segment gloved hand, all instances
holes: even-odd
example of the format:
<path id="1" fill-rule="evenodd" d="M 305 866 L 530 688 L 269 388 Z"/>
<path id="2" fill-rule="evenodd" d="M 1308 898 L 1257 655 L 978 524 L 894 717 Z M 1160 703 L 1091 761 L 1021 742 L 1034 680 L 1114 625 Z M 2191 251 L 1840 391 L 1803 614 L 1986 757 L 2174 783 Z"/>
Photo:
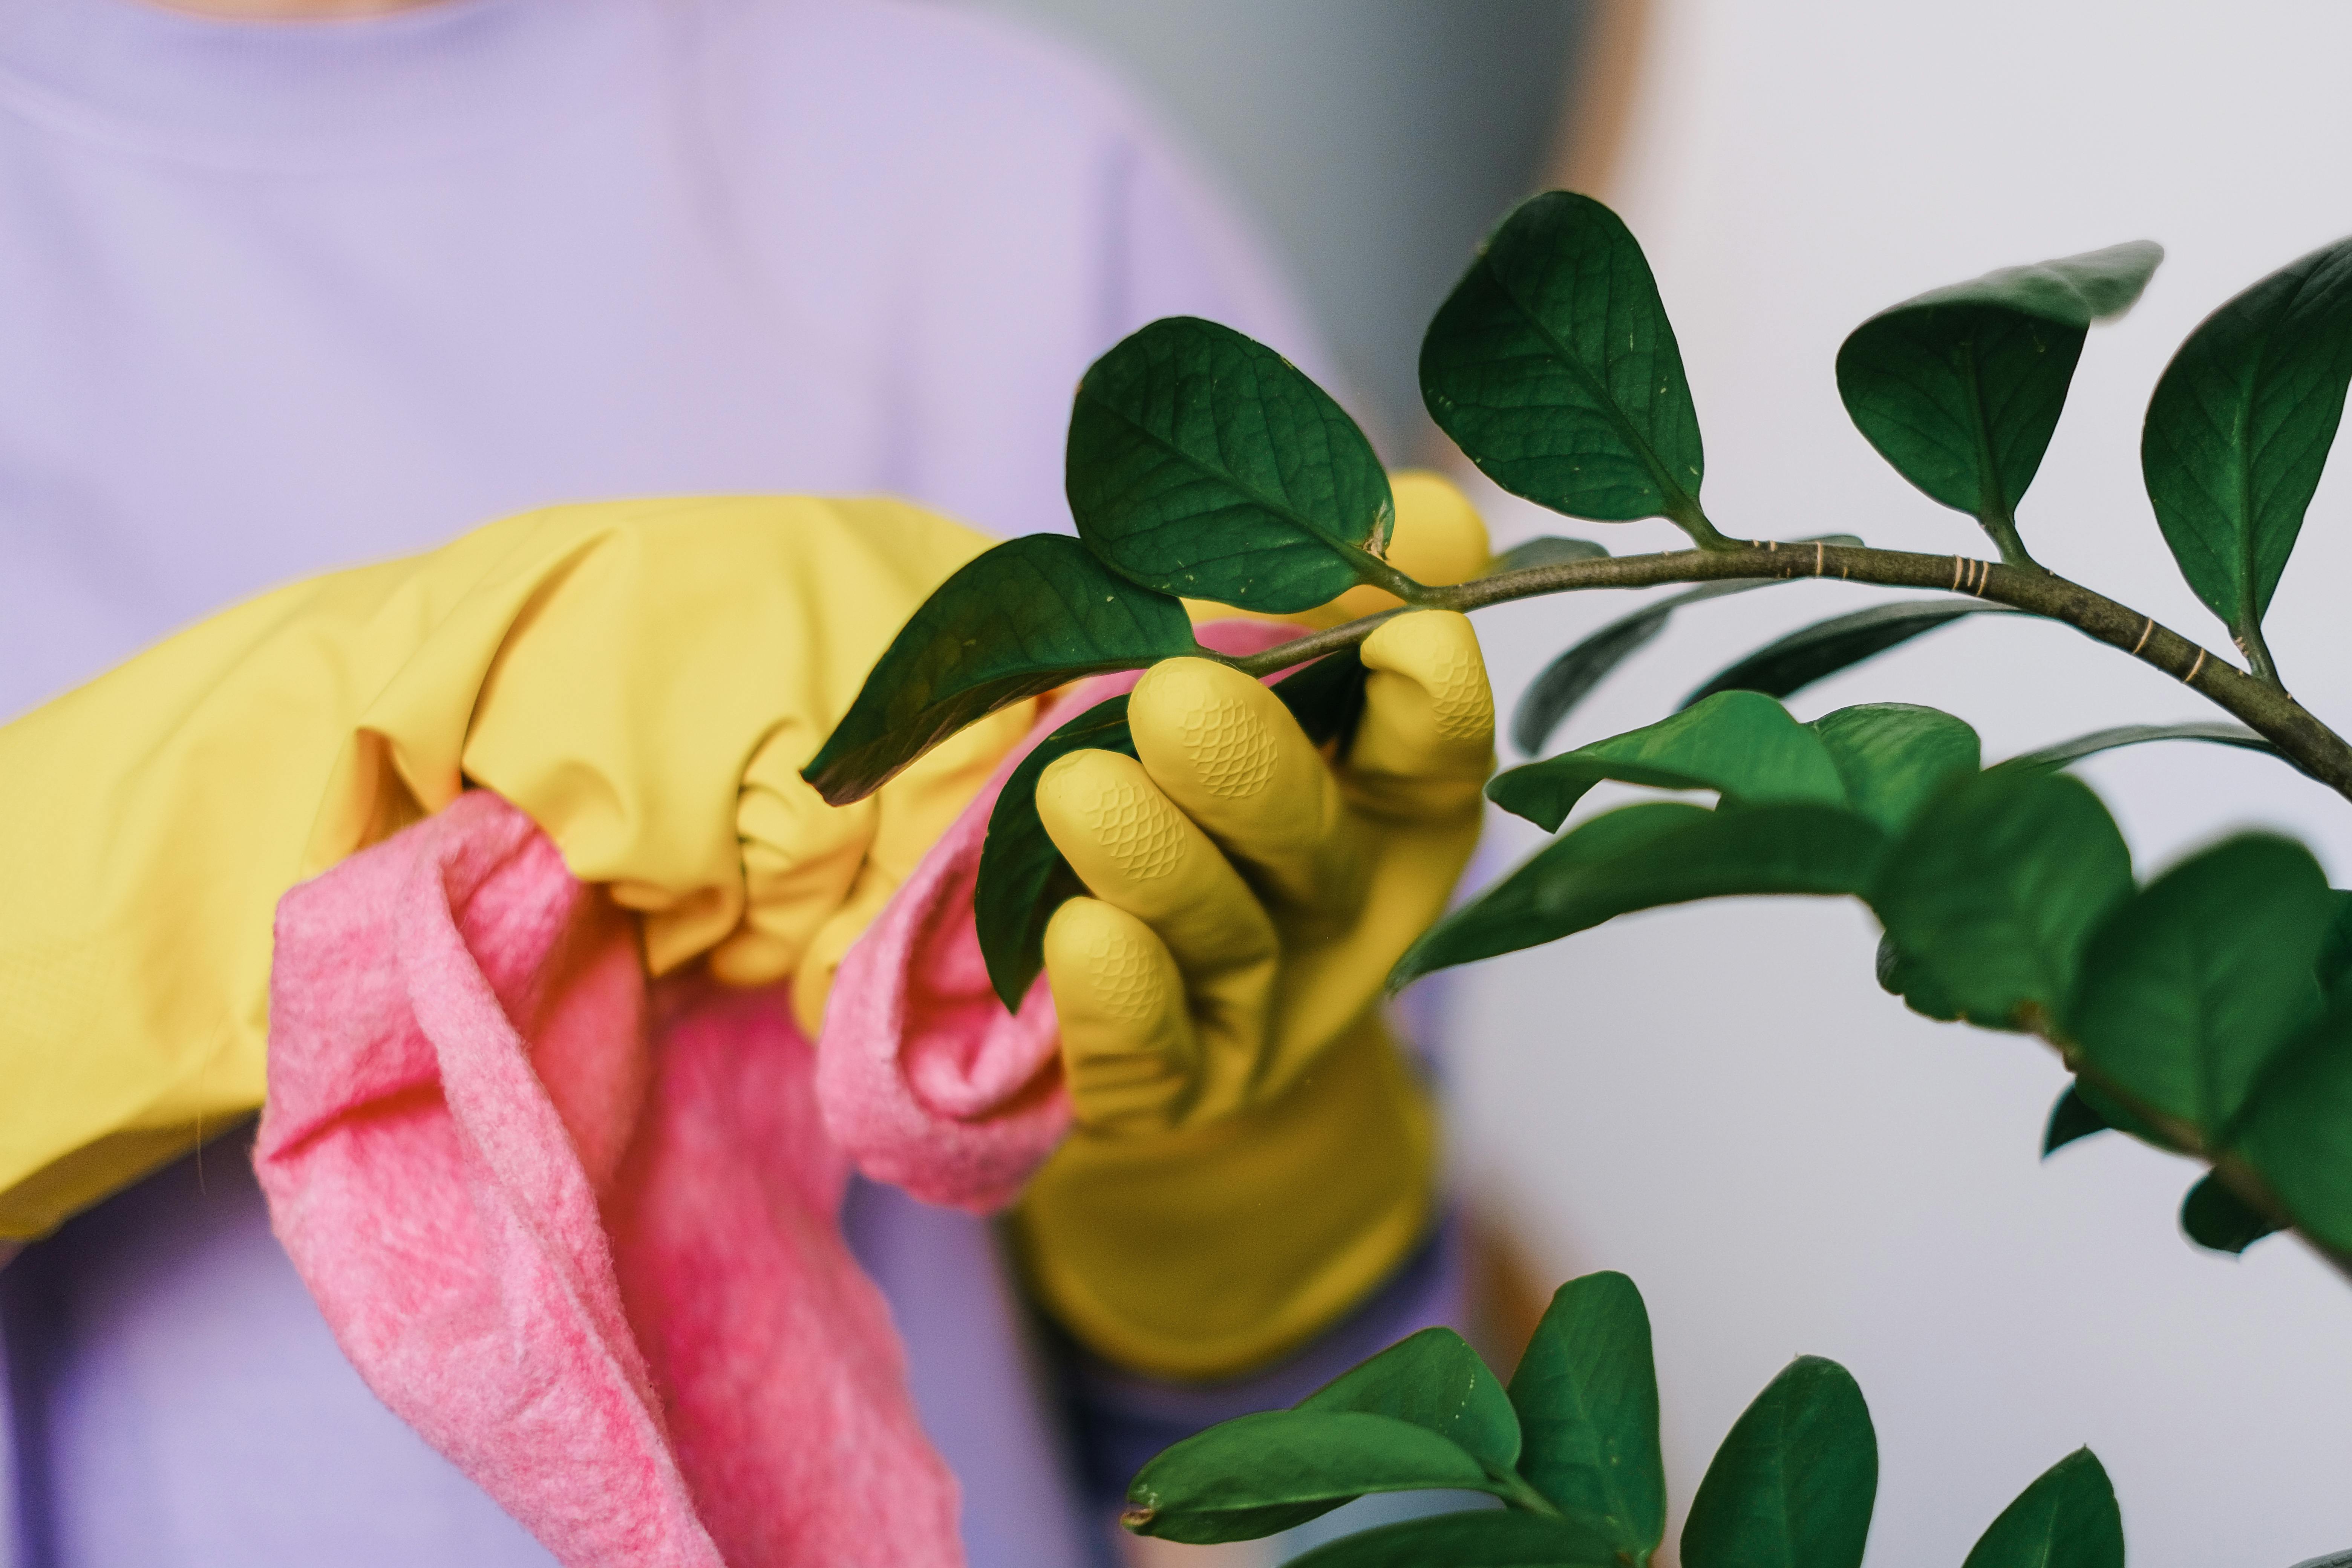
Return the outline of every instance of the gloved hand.
<path id="1" fill-rule="evenodd" d="M 1375 1005 L 1389 967 L 1441 910 L 1475 844 L 1492 755 L 1493 704 L 1475 637 L 1461 615 L 1421 611 L 1385 622 L 1361 647 L 1370 678 L 1361 723 L 1343 759 L 1319 755 L 1270 689 L 1228 668 L 1198 658 L 1166 660 L 1144 676 L 1128 710 L 1139 757 L 1085 751 L 1056 761 L 1039 783 L 1040 818 L 1093 896 L 1066 902 L 1047 928 L 1045 954 L 1079 1127 L 1024 1195 L 1015 1231 L 1036 1290 L 1080 1339 L 1122 1363 L 1171 1377 L 1226 1376 L 1302 1342 L 1352 1306 L 1422 1237 L 1429 1218 L 1433 1137 L 1424 1099 L 1382 1025 Z M 1455 581 L 1486 561 L 1484 525 L 1450 484 L 1399 475 L 1396 558 L 1423 581 Z"/>

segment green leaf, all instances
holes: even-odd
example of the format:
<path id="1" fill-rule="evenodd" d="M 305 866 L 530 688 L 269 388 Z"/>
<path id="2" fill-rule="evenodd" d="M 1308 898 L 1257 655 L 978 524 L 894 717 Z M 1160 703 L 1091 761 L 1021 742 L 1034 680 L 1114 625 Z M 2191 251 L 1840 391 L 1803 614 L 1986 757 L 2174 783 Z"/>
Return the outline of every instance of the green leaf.
<path id="1" fill-rule="evenodd" d="M 1008 1010 L 1016 1012 L 1043 967 L 1043 944 L 1045 927 L 1061 902 L 1084 889 L 1045 829 L 1035 805 L 1036 788 L 1045 768 L 1066 754 L 1093 748 L 1134 756 L 1136 749 L 1127 721 L 1128 696 L 1119 695 L 1086 710 L 1043 739 L 1011 773 L 992 811 L 977 872 L 973 911 L 981 949 L 994 990 Z"/>
<path id="2" fill-rule="evenodd" d="M 1393 505 L 1384 470 L 1363 434 L 1330 397 L 1274 351 L 1215 322 L 1178 316 L 1155 321 L 1123 340 L 1088 369 L 1077 390 L 1068 437 L 1066 486 L 1081 540 L 1115 570 L 1150 588 L 1279 615 L 1313 608 L 1362 581 L 1393 582 L 1394 574 L 1374 557 L 1384 551 L 1393 525 Z"/>
<path id="3" fill-rule="evenodd" d="M 2348 973 L 2352 973 L 2352 891 L 2331 889 L 2334 911 L 2328 933 L 2323 943 L 2316 967 L 2318 979 L 2323 990 L 2332 998 Z"/>
<path id="4" fill-rule="evenodd" d="M 1794 720 L 1778 701 L 1750 692 L 1728 692 L 1656 723 L 1507 772 L 1492 780 L 1486 793 L 1505 809 L 1555 831 L 1584 795 L 1603 779 L 1675 789 L 1716 789 L 1736 805 L 1806 801 L 1843 805 L 1846 793 L 1836 766 L 1818 732 Z"/>
<path id="5" fill-rule="evenodd" d="M 1483 578 L 1531 568 L 1607 557 L 1610 553 L 1606 547 L 1591 541 L 1557 536 L 1542 536 L 1526 541 L 1495 556 L 1478 575 Z"/>
<path id="6" fill-rule="evenodd" d="M 1507 1473 L 1518 1463 L 1521 1447 L 1520 1424 L 1508 1394 L 1476 1353 L 1454 1330 L 1435 1326 L 1420 1331 L 1347 1372 L 1297 1404 L 1299 1410 L 1352 1411 L 1386 1415 L 1421 1426 L 1449 1439 L 1495 1471 Z"/>
<path id="7" fill-rule="evenodd" d="M 1616 216 L 1598 201 L 1567 192 L 1550 192 L 1524 202 L 1488 237 L 1469 270 L 1436 314 L 1423 341 L 1419 365 L 1424 400 L 1434 421 L 1482 470 L 1503 488 L 1557 511 L 1600 521 L 1664 516 L 1713 537 L 1696 501 L 1705 468 L 1698 425 L 1676 342 L 1641 247 Z"/>
<path id="8" fill-rule="evenodd" d="M 1874 1500 L 1878 1465 L 1874 1432 L 1862 1393 L 1843 1368 L 1822 1358 L 1801 1357 L 1781 1373 L 1745 1411 L 1717 1451 L 1696 1493 L 1681 1540 L 1684 1568 L 1854 1568 L 1861 1563 Z"/>
<path id="9" fill-rule="evenodd" d="M 2128 852 L 2111 817 L 2090 791 L 2067 774 L 1987 773 L 1961 782 L 1933 798 L 1887 854 L 1869 899 L 1894 945 L 1924 984 L 1972 1023 L 1993 1028 L 2031 1027 L 2028 1007 L 2056 1018 L 2071 993 L 2079 954 L 2091 931 L 2132 888 Z"/>
<path id="10" fill-rule="evenodd" d="M 1683 803 L 1641 804 L 1600 816 L 1563 836 L 1421 937 L 1391 971 L 1391 990 L 1436 970 L 1541 944 L 1633 910 L 1713 897 L 1770 893 L 1830 895 L 1860 891 L 1874 874 L 1885 841 L 1867 820 L 1840 808 L 1815 805 L 1774 805 L 1719 813 Z"/>
<path id="11" fill-rule="evenodd" d="M 2085 945 L 2073 1000 L 2062 1016 L 2084 1059 L 2109 1083 L 2148 1110 L 2218 1134 L 2229 1125 L 2269 1059 L 2317 1015 L 2322 1002 L 2316 965 L 2336 907 L 2320 866 L 2302 846 L 2271 835 L 2236 837 L 2179 863 L 2110 912 Z"/>
<path id="12" fill-rule="evenodd" d="M 1963 1568 L 2125 1568 L 2125 1546 L 2120 1512 L 2109 1478 L 2094 1454 L 2086 1447 L 2077 1449 L 2040 1476 L 1994 1521 L 1969 1552 Z"/>
<path id="13" fill-rule="evenodd" d="M 1909 1009 L 1940 1022 L 1956 1022 L 1962 1016 L 1959 1004 L 1939 984 L 1936 975 L 1906 957 L 1889 936 L 1883 932 L 1875 953 L 1875 977 L 1882 989 L 1903 999 Z"/>
<path id="14" fill-rule="evenodd" d="M 1753 652 L 1707 679 L 1682 700 L 1686 709 L 1725 690 L 1752 690 L 1784 699 L 1813 683 L 1960 618 L 1979 614 L 2019 614 L 2004 605 L 1932 599 L 1880 604 L 1802 627 Z"/>
<path id="15" fill-rule="evenodd" d="M 1949 784 L 1978 770 L 1981 758 L 1980 742 L 1974 729 L 1955 716 L 1927 707 L 1885 703 L 1848 707 L 1825 715 L 1809 725 L 1822 741 L 1843 784 L 1847 805 L 1891 834 L 1900 832 L 1927 801 Z"/>
<path id="16" fill-rule="evenodd" d="M 1288 1568 L 1620 1568 L 1607 1541 L 1577 1521 L 1549 1519 L 1528 1513 L 1486 1510 L 1415 1519 L 1354 1534 L 1326 1544 L 1289 1561 Z"/>
<path id="17" fill-rule="evenodd" d="M 2059 1149 L 2077 1141 L 2111 1129 L 2111 1124 L 2079 1091 L 2078 1087 L 2071 1084 L 2053 1106 L 2046 1125 L 2042 1151 L 2044 1159 Z"/>
<path id="18" fill-rule="evenodd" d="M 1535 1331 L 1509 1386 L 1526 1441 L 1519 1470 L 1547 1499 L 1564 1510 L 1609 1521 L 1612 1543 L 1644 1563 L 1663 1540 L 1666 1516 L 1665 1485 L 1659 1437 L 1659 1409 L 1649 1320 L 1641 1295 L 1626 1275 L 1603 1271 L 1572 1280 L 1559 1288 Z"/>
<path id="19" fill-rule="evenodd" d="M 2111 1128 L 2159 1149 L 2180 1153 L 2193 1152 L 2139 1114 L 2128 1102 L 2115 1095 L 2091 1078 L 2078 1076 L 2074 1090 L 2091 1112 L 2100 1118 Z"/>
<path id="20" fill-rule="evenodd" d="M 934 744 L 989 713 L 1090 674 L 1145 667 L 1164 658 L 1198 652 L 1188 616 L 1178 600 L 1137 587 L 1106 570 L 1076 542 L 1059 535 L 1032 535 L 992 548 L 955 573 L 919 606 L 871 671 L 849 710 L 803 773 L 830 804 L 842 805 L 868 795 Z"/>
<path id="21" fill-rule="evenodd" d="M 1370 672 L 1361 662 L 1360 648 L 1351 647 L 1318 659 L 1288 674 L 1272 687 L 1312 744 L 1336 743 L 1339 756 L 1344 759 L 1363 710 Z"/>
<path id="22" fill-rule="evenodd" d="M 1290 1528 L 1365 1494 L 1407 1490 L 1448 1489 L 1498 1490 L 1497 1484 L 1475 1457 L 1444 1437 L 1408 1421 L 1366 1412 L 1297 1410 L 1261 1412 L 1222 1423 L 1165 1449 L 1144 1466 L 1129 1486 L 1122 1523 L 1137 1533 L 1196 1543 L 1252 1539 Z"/>
<path id="23" fill-rule="evenodd" d="M 2173 724 L 2132 724 L 2099 730 L 2004 761 L 1997 766 L 2004 770 L 2048 769 L 2063 767 L 2091 755 L 2123 747 L 2160 741 L 2190 740 L 2236 746 L 2281 755 L 2271 742 L 2248 728 L 2218 721 L 2200 721 Z"/>
<path id="24" fill-rule="evenodd" d="M 1848 336 L 1836 359 L 1839 395 L 1858 428 L 1888 462 L 1931 499 L 1979 519 L 2013 565 L 2025 560 L 2014 532 L 2013 514 L 2042 460 L 2063 407 L 2090 322 L 2125 311 L 2136 300 L 2164 254 L 2153 242 L 2137 241 L 2034 265 L 2006 268 L 1919 296 L 1873 316 Z"/>
<path id="25" fill-rule="evenodd" d="M 2338 994 L 2323 1016 L 2274 1058 L 2242 1112 L 2232 1141 L 2305 1233 L 2329 1247 L 2352 1249 L 2352 998 Z"/>
<path id="26" fill-rule="evenodd" d="M 2299 531 L 2338 426 L 2352 367 L 2352 238 L 2305 255 L 2223 304 L 2191 333 L 2165 370 L 2151 399 L 2142 434 L 2143 477 L 2166 541 L 2189 585 L 2252 656 L 2261 649 L 2260 626 Z"/>
<path id="27" fill-rule="evenodd" d="M 1777 584 L 1778 578 L 1717 581 L 1654 600 L 1643 609 L 1608 624 L 1557 657 L 1530 684 L 1516 709 L 1511 728 L 1513 742 L 1524 755 L 1539 753 L 1553 731 L 1596 686 L 1633 653 L 1657 637 L 1675 610 L 1693 604 Z M 1857 545 L 1862 542 L 1853 535 L 1830 534 L 1790 542 Z"/>
<path id="28" fill-rule="evenodd" d="M 2192 1241 L 2206 1248 L 2235 1255 L 2242 1254 L 2248 1246 L 2282 1228 L 2276 1221 L 2259 1212 L 2229 1188 L 2217 1173 L 2209 1173 L 2190 1189 L 2184 1201 L 2180 1217 L 2181 1227 Z"/>

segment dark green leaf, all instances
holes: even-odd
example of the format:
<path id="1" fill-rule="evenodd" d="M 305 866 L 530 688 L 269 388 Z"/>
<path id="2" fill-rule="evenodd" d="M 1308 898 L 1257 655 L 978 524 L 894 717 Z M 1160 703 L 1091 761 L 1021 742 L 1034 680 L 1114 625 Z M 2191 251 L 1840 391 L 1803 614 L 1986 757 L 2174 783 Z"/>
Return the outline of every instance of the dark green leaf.
<path id="1" fill-rule="evenodd" d="M 2295 1565 L 2295 1568 L 2352 1568 L 2352 1550 L 2311 1559 Z"/>
<path id="2" fill-rule="evenodd" d="M 2071 1084 L 2053 1106 L 2046 1125 L 2042 1152 L 2044 1158 L 2070 1143 L 2110 1129 L 2110 1123 L 2078 1090 L 2077 1087 Z"/>
<path id="3" fill-rule="evenodd" d="M 2334 911 L 2328 933 L 2323 943 L 2317 964 L 2317 977 L 2324 992 L 2332 997 L 2347 974 L 2352 973 L 2352 891 L 2331 889 Z"/>
<path id="4" fill-rule="evenodd" d="M 1649 1321 L 1639 1291 L 1624 1274 L 1602 1271 L 1563 1284 L 1540 1321 L 1513 1377 L 1509 1393 L 1526 1438 L 1520 1471 L 1545 1497 L 1564 1510 L 1608 1521 L 1614 1544 L 1643 1562 L 1664 1539 L 1667 1502 L 1658 1428 L 1659 1410 Z"/>
<path id="5" fill-rule="evenodd" d="M 2104 1121 L 2109 1127 L 2160 1149 L 2185 1153 L 2190 1152 L 2137 1111 L 2133 1106 L 2088 1077 L 2078 1077 L 2074 1090 L 2091 1112 Z"/>
<path id="6" fill-rule="evenodd" d="M 1839 393 L 1857 427 L 1890 464 L 1933 500 L 1979 519 L 2010 556 L 2015 509 L 2039 468 L 2063 405 L 2089 323 L 2129 308 L 2163 257 L 2161 247 L 2141 240 L 2031 266 L 2006 268 L 1904 301 L 1868 320 L 1846 339 L 1835 361 Z"/>
<path id="7" fill-rule="evenodd" d="M 1988 773 L 1964 780 L 1933 798 L 1888 853 L 1869 898 L 1895 946 L 1926 985 L 1971 1022 L 1994 1029 L 2031 1026 L 2024 1008 L 2055 1018 L 2072 990 L 2078 955 L 2091 931 L 2132 888 L 2128 852 L 2111 817 L 2090 791 L 2067 774 Z"/>
<path id="8" fill-rule="evenodd" d="M 1454 1513 L 1408 1521 L 1344 1537 L 1289 1561 L 1288 1568 L 1619 1568 L 1608 1541 L 1577 1521 L 1549 1519 L 1528 1513 L 1490 1510 Z"/>
<path id="9" fill-rule="evenodd" d="M 2020 614 L 1998 604 L 1935 599 L 1885 603 L 1824 620 L 1797 630 L 1757 650 L 1709 679 L 1683 700 L 1686 709 L 1723 690 L 1753 690 L 1785 699 L 1810 685 L 1951 622 L 1976 614 Z"/>
<path id="10" fill-rule="evenodd" d="M 1875 977 L 1882 989 L 1905 1000 L 1907 1008 L 1940 1022 L 1957 1021 L 1961 1016 L 1959 1005 L 1938 984 L 1932 973 L 1905 956 L 1890 936 L 1883 932 L 1875 953 Z"/>
<path id="11" fill-rule="evenodd" d="M 1696 521 L 1704 462 L 1696 416 L 1675 338 L 1641 247 L 1612 212 L 1590 197 L 1553 191 L 1525 201 L 1488 237 L 1473 265 L 1433 319 L 1423 343 L 1419 370 L 1426 405 L 1436 423 L 1480 468 L 1505 489 L 1556 510 L 1595 521 L 1624 521 L 1658 516 Z"/>
<path id="12" fill-rule="evenodd" d="M 1643 609 L 1608 624 L 1555 658 L 1531 683 L 1516 708 L 1511 728 L 1513 742 L 1525 755 L 1536 755 L 1571 710 L 1623 660 L 1658 637 L 1675 611 L 1688 605 L 1777 584 L 1778 579 L 1748 579 L 1712 582 L 1657 599 Z M 1831 534 L 1791 542 L 1857 545 L 1862 542 L 1853 535 Z"/>
<path id="13" fill-rule="evenodd" d="M 2190 1189 L 2184 1201 L 2180 1217 L 2181 1227 L 2193 1242 L 2207 1248 L 2234 1255 L 2242 1254 L 2248 1246 L 2282 1228 L 2277 1222 L 2258 1211 L 2228 1188 L 2219 1174 L 2210 1173 Z"/>
<path id="14" fill-rule="evenodd" d="M 1843 784 L 1848 805 L 1892 834 L 1900 832 L 1927 799 L 1958 778 L 1977 772 L 1980 763 L 1980 742 L 1976 731 L 1963 721 L 1935 709 L 1905 704 L 1868 704 L 1836 710 L 1811 723 L 1827 749 Z"/>
<path id="15" fill-rule="evenodd" d="M 1355 1411 L 1389 1416 L 1422 1426 L 1451 1440 L 1493 1470 L 1507 1473 L 1517 1464 L 1521 1447 L 1520 1426 L 1511 1398 L 1475 1351 L 1454 1330 L 1437 1327 L 1423 1330 L 1358 1365 L 1298 1403 L 1299 1410 Z"/>
<path id="16" fill-rule="evenodd" d="M 1496 1485 L 1475 1458 L 1448 1439 L 1412 1423 L 1384 1415 L 1349 1411 L 1284 1410 L 1254 1414 L 1219 1424 L 1163 1451 L 1144 1466 L 1130 1485 L 1122 1522 L 1138 1533 L 1197 1543 L 1252 1539 L 1292 1527 L 1365 1494 L 1406 1490 L 1496 1490 Z"/>
<path id="17" fill-rule="evenodd" d="M 2315 966 L 2336 908 L 2322 870 L 2303 846 L 2273 836 L 2252 834 L 2230 839 L 2177 865 L 2109 913 L 2085 945 L 2072 1002 L 2063 1016 L 2069 1035 L 2102 1079 L 2150 1110 L 2217 1134 L 2228 1126 L 2268 1060 L 2316 1016 L 2322 1000 Z"/>
<path id="18" fill-rule="evenodd" d="M 1542 536 L 1517 544 L 1494 557 L 1479 577 L 1489 577 L 1518 570 L 1608 557 L 1608 549 L 1597 542 L 1568 537 Z"/>
<path id="19" fill-rule="evenodd" d="M 982 952 L 993 988 L 1006 1007 L 1016 1012 L 1043 967 L 1043 942 L 1046 926 L 1060 903 L 1084 889 L 1044 827 L 1035 805 L 1036 786 L 1046 767 L 1067 753 L 1090 749 L 1137 754 L 1127 720 L 1128 696 L 1121 695 L 1092 707 L 1049 734 L 1013 770 L 992 808 L 978 868 L 974 897 L 974 916 Z"/>
<path id="20" fill-rule="evenodd" d="M 2091 755 L 2123 747 L 2158 741 L 2191 740 L 2231 745 L 2278 754 L 2273 744 L 2245 727 L 2217 721 L 2202 721 L 2167 725 L 2136 724 L 2102 729 L 2007 760 L 1997 765 L 2005 770 L 2043 769 L 2063 767 Z"/>
<path id="21" fill-rule="evenodd" d="M 1963 1568 L 2125 1568 L 2125 1546 L 2120 1512 L 2109 1478 L 2094 1454 L 2085 1447 L 2066 1457 L 2032 1483 L 1993 1522 L 1969 1554 Z"/>
<path id="22" fill-rule="evenodd" d="M 1801 1357 L 1781 1373 L 1745 1411 L 1717 1451 L 1696 1495 L 1681 1542 L 1684 1568 L 1855 1568 L 1862 1559 L 1874 1499 L 1878 1466 L 1874 1433 L 1862 1394 L 1843 1367 L 1822 1358 Z"/>
<path id="23" fill-rule="evenodd" d="M 2303 256 L 2225 303 L 2193 331 L 2168 366 L 2152 396 L 2143 430 L 2142 473 L 2164 536 L 2190 587 L 2243 644 L 2259 639 L 2259 626 L 2303 523 L 2337 428 L 2352 369 L 2352 239 Z"/>
<path id="24" fill-rule="evenodd" d="M 1217 323 L 1180 316 L 1155 321 L 1125 339 L 1090 367 L 1078 388 L 1068 437 L 1066 486 L 1081 540 L 1116 571 L 1150 588 L 1277 614 L 1307 610 L 1386 570 L 1371 558 L 1384 550 L 1393 524 L 1393 505 L 1384 471 L 1364 435 L 1329 396 L 1274 351 Z"/>
<path id="25" fill-rule="evenodd" d="M 1636 805 L 1596 817 L 1560 837 L 1419 939 L 1391 972 L 1392 990 L 1433 971 L 1541 944 L 1633 910 L 1712 897 L 1769 893 L 1834 894 L 1856 892 L 1870 883 L 1884 847 L 1884 837 L 1867 820 L 1840 808 L 1811 805 L 1774 805 L 1718 813 L 1675 802 Z"/>
<path id="26" fill-rule="evenodd" d="M 1845 789 L 1828 749 L 1816 731 L 1795 721 L 1779 702 L 1749 692 L 1729 692 L 1656 723 L 1507 772 L 1489 783 L 1486 794 L 1506 809 L 1554 831 L 1595 784 L 1610 780 L 1675 789 L 1715 789 L 1738 805 L 1806 801 L 1832 805 L 1844 805 Z"/>
<path id="27" fill-rule="evenodd" d="M 2338 994 L 2326 1015 L 2275 1057 L 2242 1110 L 2232 1140 L 2302 1230 L 2327 1247 L 2352 1249 L 2352 997 Z"/>
<path id="28" fill-rule="evenodd" d="M 935 743 L 989 713 L 1090 674 L 1145 667 L 1161 658 L 1197 652 L 1187 614 L 1178 600 L 1140 589 L 1108 571 L 1076 542 L 1059 535 L 1032 535 L 997 546 L 965 565 L 934 591 L 894 639 L 803 775 L 830 804 L 840 805 L 866 796 Z"/>
<path id="29" fill-rule="evenodd" d="M 1311 742 L 1318 746 L 1336 742 L 1339 756 L 1344 758 L 1363 710 L 1369 674 L 1355 647 L 1321 658 L 1283 678 L 1272 688 Z"/>

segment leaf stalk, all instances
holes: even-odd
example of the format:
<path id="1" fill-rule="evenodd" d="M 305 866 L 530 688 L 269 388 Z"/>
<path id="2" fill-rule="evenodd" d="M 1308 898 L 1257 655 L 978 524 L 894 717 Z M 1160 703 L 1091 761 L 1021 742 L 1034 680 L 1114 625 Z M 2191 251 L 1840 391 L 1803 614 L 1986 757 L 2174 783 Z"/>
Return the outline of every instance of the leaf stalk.
<path id="1" fill-rule="evenodd" d="M 1824 578 L 1971 595 L 2066 624 L 2179 680 L 2269 740 L 2301 771 L 2352 801 L 2352 745 L 2271 680 L 2258 679 L 2143 614 L 2038 566 L 2022 568 L 1979 559 L 1814 542 L 1753 541 L 1700 549 L 1553 563 L 1444 587 L 1425 588 L 1412 597 L 1421 605 L 1466 612 L 1517 600 L 1589 589 L 1622 589 L 1740 579 Z M 1391 612 L 1311 634 L 1247 658 L 1223 661 L 1258 678 L 1360 643 Z"/>

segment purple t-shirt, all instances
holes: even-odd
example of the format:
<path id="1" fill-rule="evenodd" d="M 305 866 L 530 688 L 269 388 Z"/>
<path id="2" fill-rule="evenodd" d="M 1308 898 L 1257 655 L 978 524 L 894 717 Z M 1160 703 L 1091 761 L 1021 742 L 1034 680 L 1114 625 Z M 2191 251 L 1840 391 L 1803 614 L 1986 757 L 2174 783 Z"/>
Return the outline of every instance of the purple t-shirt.
<path id="1" fill-rule="evenodd" d="M 0 720 L 87 679 L 163 633 L 279 581 L 431 546 L 496 515 L 559 500 L 697 491 L 898 492 L 1004 534 L 1066 527 L 1059 460 L 1071 387 L 1092 357 L 1146 320 L 1185 312 L 1224 320 L 1317 368 L 1318 350 L 1262 257 L 1116 90 L 1056 48 L 943 5 L 849 0 L 463 0 L 369 21 L 262 26 L 195 20 L 123 0 L 21 0 L 0 16 Z M 0 1435 L 0 1503 L 23 1568 L 544 1563 L 547 1556 L 358 1384 L 273 1240 L 238 1143 L 225 1142 L 92 1211 L 0 1275 L 12 1421 Z M 866 1188 L 851 1204 L 851 1233 L 898 1314 L 927 1426 L 964 1479 L 974 1568 L 1075 1565 L 1099 1552 L 1058 1396 L 984 1225 Z M 1305 1367 L 1207 1404 L 1179 1402 L 1181 1422 L 1296 1396 Z M 1101 1447 L 1126 1399 L 1116 1378 L 1077 1376 Z M 1370 1313 L 1363 1348 L 1421 1319 L 1418 1284 Z"/>

